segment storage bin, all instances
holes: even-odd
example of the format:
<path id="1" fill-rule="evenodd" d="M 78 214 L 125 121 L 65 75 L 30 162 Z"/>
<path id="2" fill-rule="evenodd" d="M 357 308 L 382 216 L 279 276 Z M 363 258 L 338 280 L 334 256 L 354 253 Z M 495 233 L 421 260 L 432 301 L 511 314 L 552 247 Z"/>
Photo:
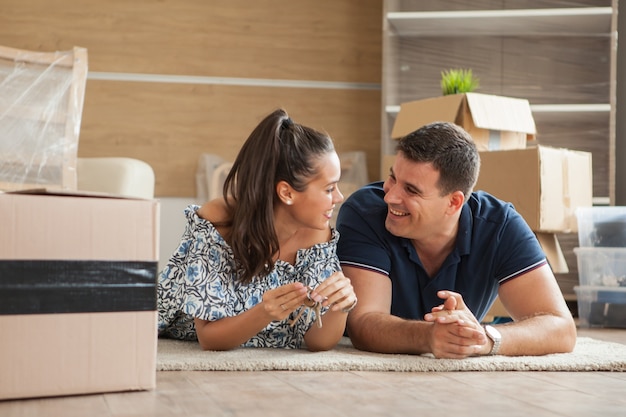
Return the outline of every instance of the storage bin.
<path id="1" fill-rule="evenodd" d="M 606 206 L 604 207 L 580 207 L 576 209 L 576 214 L 578 226 L 579 247 L 626 247 L 626 206 Z"/>
<path id="2" fill-rule="evenodd" d="M 589 286 L 626 287 L 626 248 L 583 247 L 577 247 L 573 249 L 577 257 L 577 261 L 579 280 L 580 286 Z"/>
<path id="3" fill-rule="evenodd" d="M 574 286 L 577 298 L 580 327 L 609 327 L 626 328 L 626 287 L 580 286 Z"/>

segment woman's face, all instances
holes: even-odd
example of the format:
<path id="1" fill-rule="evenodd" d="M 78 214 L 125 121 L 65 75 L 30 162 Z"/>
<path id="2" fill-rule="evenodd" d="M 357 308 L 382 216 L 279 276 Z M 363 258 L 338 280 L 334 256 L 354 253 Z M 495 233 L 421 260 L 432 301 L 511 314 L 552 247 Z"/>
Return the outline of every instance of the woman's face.
<path id="1" fill-rule="evenodd" d="M 331 152 L 321 156 L 317 163 L 317 170 L 318 174 L 309 181 L 304 191 L 300 192 L 295 191 L 292 208 L 292 213 L 294 218 L 305 226 L 315 229 L 328 229 L 335 205 L 342 202 L 344 198 L 338 188 L 338 183 L 341 174 L 340 161 L 336 152 Z"/>

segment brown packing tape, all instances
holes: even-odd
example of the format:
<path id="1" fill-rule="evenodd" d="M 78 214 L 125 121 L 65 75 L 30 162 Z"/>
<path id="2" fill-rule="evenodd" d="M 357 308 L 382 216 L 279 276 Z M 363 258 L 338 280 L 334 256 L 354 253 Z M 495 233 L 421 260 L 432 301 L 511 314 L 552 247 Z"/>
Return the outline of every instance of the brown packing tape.
<path id="1" fill-rule="evenodd" d="M 576 184 L 571 181 L 574 176 L 574 171 L 576 167 L 573 163 L 574 152 L 563 149 L 561 151 L 563 175 L 564 180 L 563 183 L 563 202 L 566 230 L 573 232 L 577 232 L 577 223 L 575 215 L 576 193 L 574 187 L 578 186 L 580 189 L 580 184 Z"/>
<path id="2" fill-rule="evenodd" d="M 576 209 L 580 207 L 591 207 L 593 202 L 592 155 L 588 152 L 562 149 L 562 163 L 564 183 L 563 188 L 563 201 L 567 230 L 571 232 L 578 232 L 578 224 L 576 216 Z"/>
<path id="3" fill-rule="evenodd" d="M 569 159 L 567 154 L 567 150 L 561 148 L 561 164 L 563 180 L 562 183 L 562 202 L 564 210 L 564 222 L 566 230 L 571 231 L 573 225 L 576 232 L 576 226 L 575 222 L 572 226 L 572 218 L 573 212 L 571 208 L 573 203 L 571 193 L 572 192 L 571 187 L 572 184 L 569 183 Z"/>

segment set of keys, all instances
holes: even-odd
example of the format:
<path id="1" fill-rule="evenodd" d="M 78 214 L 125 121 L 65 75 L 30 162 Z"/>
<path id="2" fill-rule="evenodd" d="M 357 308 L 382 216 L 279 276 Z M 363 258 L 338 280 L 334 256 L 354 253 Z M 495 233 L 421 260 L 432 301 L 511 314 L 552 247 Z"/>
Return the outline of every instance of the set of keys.
<path id="1" fill-rule="evenodd" d="M 289 321 L 289 324 L 292 328 L 296 323 L 303 315 L 306 309 L 312 309 L 315 311 L 317 328 L 322 328 L 322 316 L 321 312 L 322 308 L 322 302 L 317 302 L 312 299 L 310 295 L 312 290 L 312 289 L 308 287 L 307 298 L 302 305 L 306 308 L 301 308 L 297 315 L 293 319 Z"/>

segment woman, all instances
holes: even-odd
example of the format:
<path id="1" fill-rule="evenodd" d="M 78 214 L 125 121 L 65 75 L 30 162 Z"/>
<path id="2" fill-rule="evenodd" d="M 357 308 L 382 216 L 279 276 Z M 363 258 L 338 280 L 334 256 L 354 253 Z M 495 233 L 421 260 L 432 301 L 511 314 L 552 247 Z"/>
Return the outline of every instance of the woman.
<path id="1" fill-rule="evenodd" d="M 337 186 L 341 173 L 339 160 L 331 139 L 326 135 L 293 122 L 284 110 L 279 109 L 270 114 L 255 128 L 242 147 L 224 183 L 224 197 L 206 203 L 202 206 L 189 206 L 185 212 L 188 222 L 180 244 L 159 277 L 158 290 L 159 335 L 169 337 L 193 340 L 197 338 L 202 348 L 208 350 L 228 350 L 239 346 L 297 348 L 305 345 L 310 350 L 328 350 L 335 346 L 343 334 L 347 315 L 357 302 L 350 280 L 342 274 L 335 252 L 339 235 L 330 225 L 333 208 L 344 199 Z"/>

